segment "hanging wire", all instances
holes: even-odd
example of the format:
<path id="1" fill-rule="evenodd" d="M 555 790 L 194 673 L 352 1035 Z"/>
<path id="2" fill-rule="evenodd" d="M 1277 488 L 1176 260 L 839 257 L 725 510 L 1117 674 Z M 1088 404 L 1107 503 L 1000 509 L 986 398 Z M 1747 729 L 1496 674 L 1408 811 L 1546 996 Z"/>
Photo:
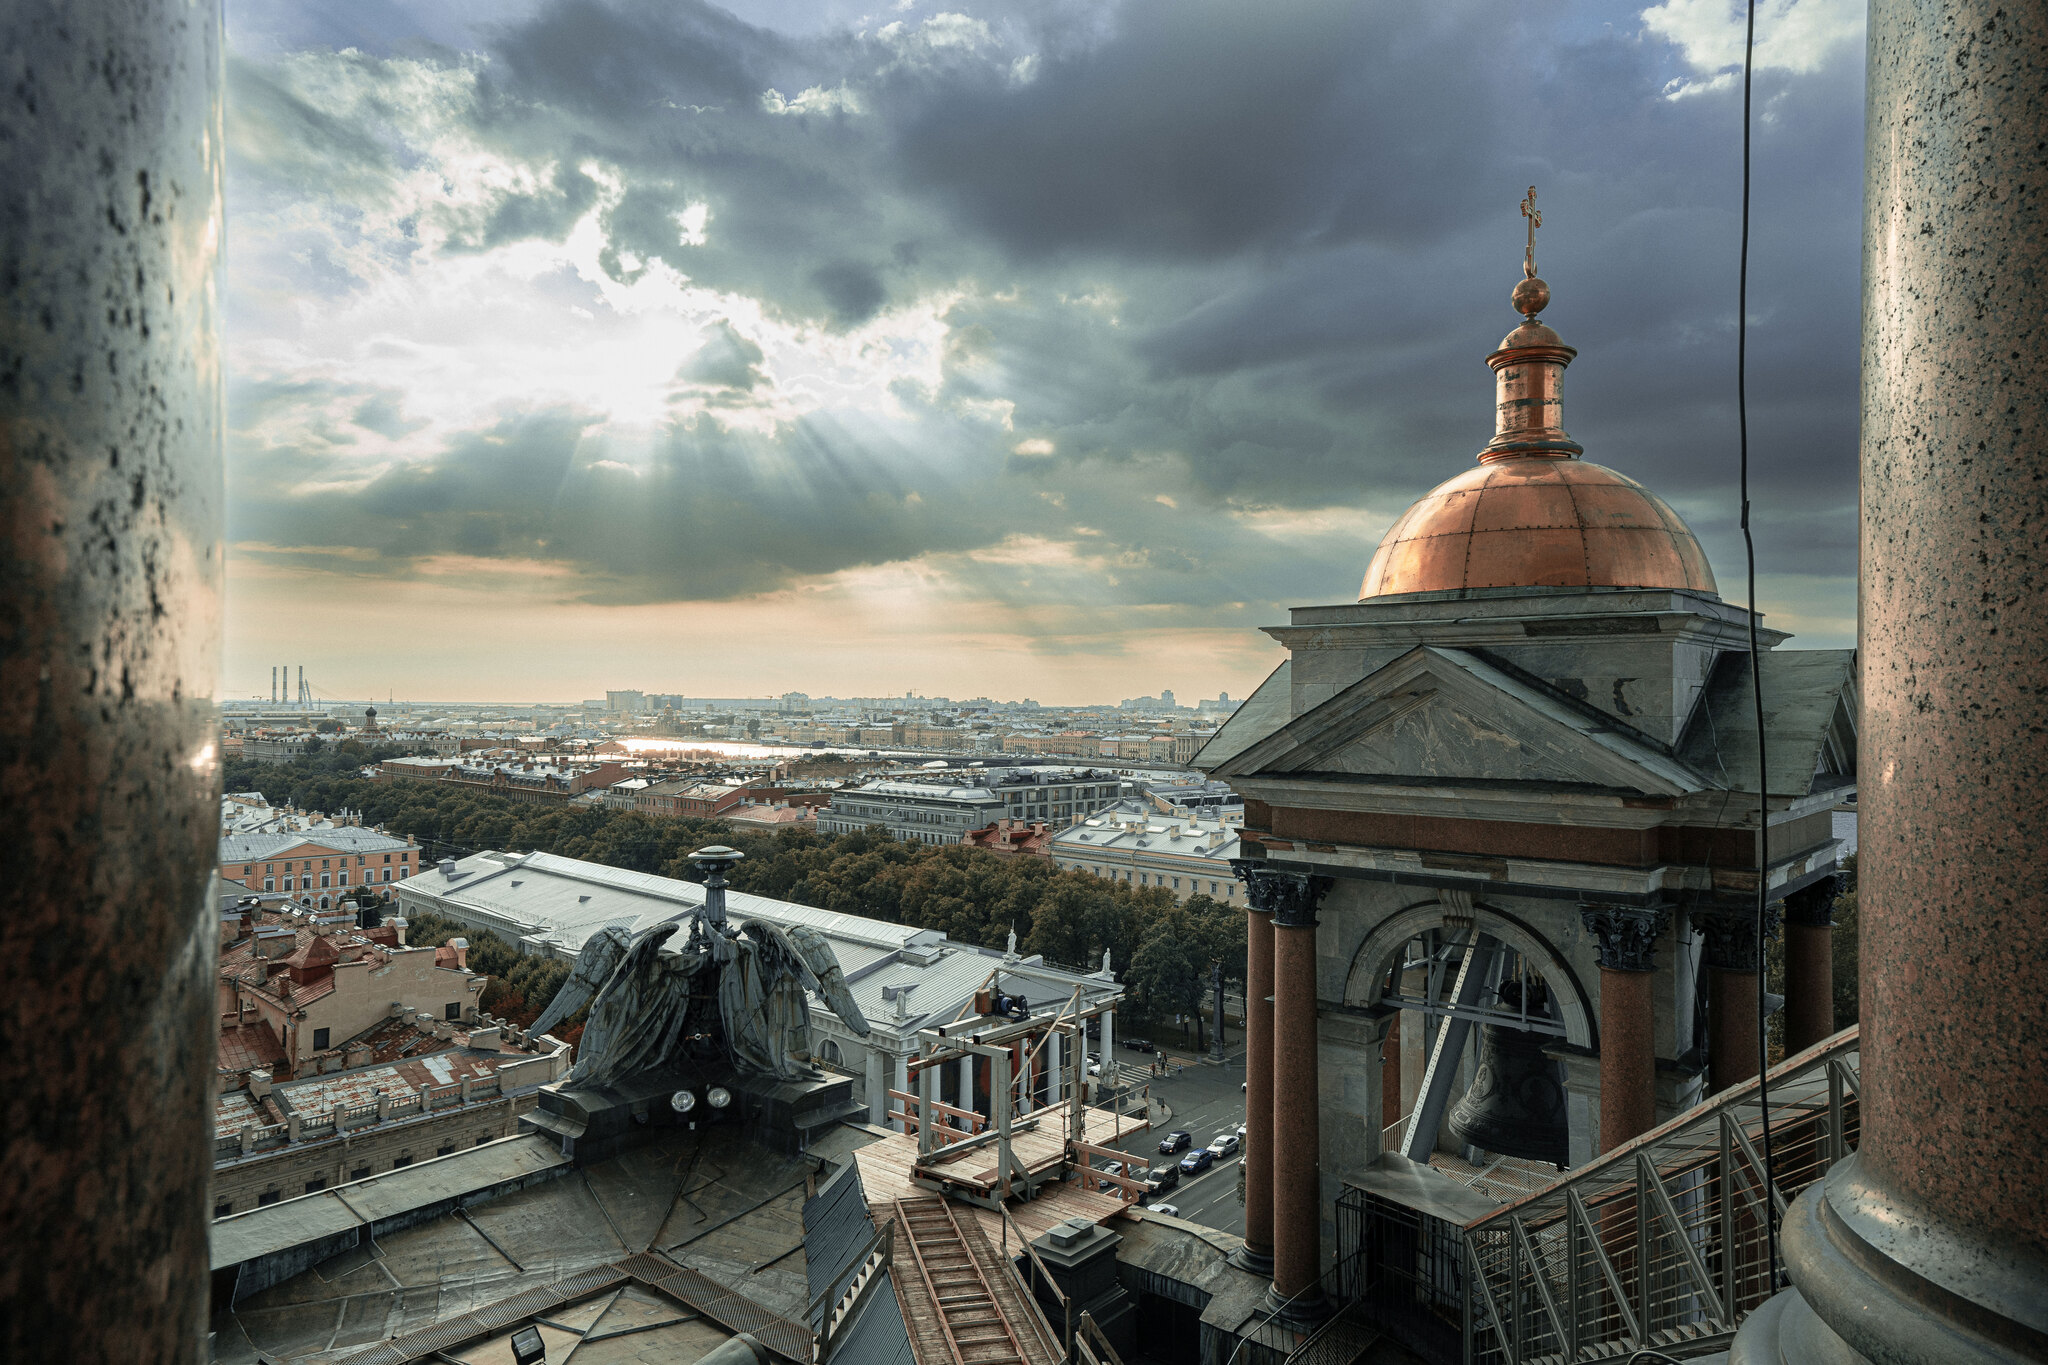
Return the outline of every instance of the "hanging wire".
<path id="1" fill-rule="evenodd" d="M 1778 1287 L 1778 1229 L 1774 1211 L 1774 1160 L 1769 1098 L 1768 1013 L 1763 971 L 1768 901 L 1768 769 L 1758 619 L 1755 549 L 1751 523 L 1746 393 L 1747 287 L 1751 211 L 1752 105 L 1755 0 L 1745 0 L 1746 26 L 1743 66 L 1741 182 L 1741 228 L 1738 277 L 1738 364 L 1737 385 L 1741 527 L 1745 547 L 1751 687 L 1756 731 L 1758 786 L 1754 928 L 1758 957 L 1757 1030 L 1758 1094 L 1761 1121 L 1766 1249 L 1766 1283 L 1774 1293 Z"/>

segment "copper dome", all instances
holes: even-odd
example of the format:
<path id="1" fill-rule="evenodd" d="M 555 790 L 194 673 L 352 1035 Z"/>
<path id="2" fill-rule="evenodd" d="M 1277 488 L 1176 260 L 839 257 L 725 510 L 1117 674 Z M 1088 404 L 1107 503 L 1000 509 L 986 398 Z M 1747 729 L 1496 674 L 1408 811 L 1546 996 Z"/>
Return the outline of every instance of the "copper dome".
<path id="1" fill-rule="evenodd" d="M 1575 457 L 1526 456 L 1491 460 L 1446 481 L 1417 501 L 1386 533 L 1365 576 L 1360 598 L 1456 589 L 1511 587 L 1638 587 L 1718 591 L 1707 559 L 1689 528 L 1667 504 L 1627 476 Z"/>
<path id="2" fill-rule="evenodd" d="M 1486 359 L 1496 378 L 1496 431 L 1472 469 L 1439 485 L 1408 509 L 1385 535 L 1365 575 L 1360 600 L 1403 594 L 1469 589 L 1630 587 L 1718 592 L 1708 561 L 1687 525 L 1668 505 L 1630 478 L 1580 458 L 1583 448 L 1562 428 L 1562 377 L 1577 352 L 1536 315 L 1550 300 L 1550 289 L 1534 272 L 1534 188 L 1521 207 L 1531 222 L 1524 277 L 1511 298 L 1525 318 Z"/>

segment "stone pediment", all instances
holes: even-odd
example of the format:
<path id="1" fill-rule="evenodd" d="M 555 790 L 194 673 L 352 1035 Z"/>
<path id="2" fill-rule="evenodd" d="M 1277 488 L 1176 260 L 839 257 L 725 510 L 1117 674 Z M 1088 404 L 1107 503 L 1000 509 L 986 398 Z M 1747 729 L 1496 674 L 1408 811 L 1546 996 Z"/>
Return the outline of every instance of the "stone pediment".
<path id="1" fill-rule="evenodd" d="M 1403 780 L 1568 784 L 1677 796 L 1706 786 L 1688 767 L 1643 737 L 1533 681 L 1496 666 L 1471 651 L 1420 646 L 1300 716 L 1214 770 L 1217 778 L 1319 774 Z"/>

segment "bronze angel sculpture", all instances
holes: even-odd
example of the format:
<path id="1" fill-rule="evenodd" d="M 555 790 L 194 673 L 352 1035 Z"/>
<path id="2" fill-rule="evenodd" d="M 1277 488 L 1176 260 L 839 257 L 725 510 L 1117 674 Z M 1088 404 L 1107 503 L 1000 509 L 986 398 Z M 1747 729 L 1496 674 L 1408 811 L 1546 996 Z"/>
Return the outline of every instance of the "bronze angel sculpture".
<path id="1" fill-rule="evenodd" d="M 805 993 L 812 990 L 860 1037 L 871 1031 L 851 993 L 828 941 L 809 925 L 785 929 L 756 919 L 736 931 L 691 912 L 689 937 L 678 951 L 663 951 L 684 915 L 631 935 L 615 925 L 602 929 L 585 941 L 574 971 L 527 1034 L 536 1038 L 590 1002 L 591 1007 L 568 1083 L 578 1087 L 596 1087 L 671 1063 L 691 1037 L 718 1034 L 735 1068 L 784 1080 L 819 1076 L 810 1058 L 810 1007 Z M 704 1014 L 705 1002 L 716 998 L 716 1021 Z"/>

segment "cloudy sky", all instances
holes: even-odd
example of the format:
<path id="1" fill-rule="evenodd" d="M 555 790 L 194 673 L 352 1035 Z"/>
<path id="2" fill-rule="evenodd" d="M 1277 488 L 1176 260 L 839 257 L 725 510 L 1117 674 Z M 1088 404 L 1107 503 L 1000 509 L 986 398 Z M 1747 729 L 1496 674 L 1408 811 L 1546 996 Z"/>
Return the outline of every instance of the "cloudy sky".
<path id="1" fill-rule="evenodd" d="M 1294 605 L 1351 601 L 1381 532 L 1416 495 L 1465 468 L 1492 430 L 1487 353 L 1514 321 L 1525 188 L 1538 184 L 1549 321 L 1575 346 L 1566 423 L 1589 454 L 1660 491 L 1701 533 L 1728 597 L 1741 598 L 1733 400 L 1741 27 L 1728 0 L 1660 4 L 1185 0 L 735 0 L 229 0 L 230 696 L 267 694 L 270 664 L 302 664 L 323 696 L 572 700 L 622 686 L 705 695 L 922 693 L 1087 702 L 1173 689 L 1184 698 L 1248 691 L 1279 657 L 1259 631 Z M 1750 391 L 1763 608 L 1809 646 L 1853 641 L 1862 0 L 1760 0 Z"/>

